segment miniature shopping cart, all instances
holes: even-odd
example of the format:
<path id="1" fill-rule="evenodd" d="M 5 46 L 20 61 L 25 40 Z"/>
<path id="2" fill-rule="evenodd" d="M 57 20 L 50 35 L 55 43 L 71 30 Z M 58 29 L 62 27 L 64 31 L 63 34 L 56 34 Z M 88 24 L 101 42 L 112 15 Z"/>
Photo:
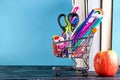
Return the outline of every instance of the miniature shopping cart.
<path id="1" fill-rule="evenodd" d="M 56 76 L 60 76 L 61 74 L 61 70 L 73 70 L 77 71 L 82 72 L 82 73 L 84 76 L 88 76 L 89 64 L 89 56 L 92 43 L 94 34 L 91 33 L 88 37 L 81 38 L 75 39 L 71 39 L 62 41 L 54 42 L 53 40 L 53 46 L 52 44 L 54 54 L 56 57 L 63 58 L 67 58 L 72 59 L 75 64 L 74 66 L 68 67 L 67 68 L 63 67 L 54 67 L 55 73 L 56 71 Z M 82 59 L 85 65 L 85 67 L 76 67 L 77 63 L 75 59 Z M 75 47 L 74 43 L 76 42 L 80 42 L 78 46 L 77 44 Z M 65 46 L 62 47 L 58 46 L 61 45 L 60 44 Z"/>
<path id="2" fill-rule="evenodd" d="M 55 72 L 56 70 L 56 75 L 59 76 L 60 76 L 61 72 L 59 71 L 67 69 L 68 70 L 72 70 L 81 71 L 84 76 L 87 76 L 88 75 L 89 65 L 89 58 L 90 50 L 92 45 L 94 33 L 96 33 L 97 29 L 96 27 L 102 22 L 103 17 L 103 13 L 102 9 L 98 8 L 94 8 L 96 9 L 92 9 L 88 16 L 83 23 L 82 23 L 78 26 L 77 26 L 72 23 L 78 24 L 76 23 L 79 22 L 79 16 L 75 15 L 71 15 L 70 17 L 70 15 L 66 16 L 65 14 L 60 14 L 58 17 L 58 21 L 59 25 L 63 31 L 63 32 L 62 36 L 57 36 L 54 38 L 53 39 L 53 51 L 55 56 L 61 58 L 67 58 L 72 59 L 75 64 L 74 66 L 68 68 L 64 68 L 64 69 L 60 67 L 54 67 Z M 74 59 L 82 59 L 84 64 L 86 65 L 83 67 L 79 67 L 75 65 L 77 65 L 77 61 Z M 63 25 L 61 25 L 61 17 L 63 17 L 66 24 L 65 26 Z M 65 33 L 65 37 L 64 35 Z"/>

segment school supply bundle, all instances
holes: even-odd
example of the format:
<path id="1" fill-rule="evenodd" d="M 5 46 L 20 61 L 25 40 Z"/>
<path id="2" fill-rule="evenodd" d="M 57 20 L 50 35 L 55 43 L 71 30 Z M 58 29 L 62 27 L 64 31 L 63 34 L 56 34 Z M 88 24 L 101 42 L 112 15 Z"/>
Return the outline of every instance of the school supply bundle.
<path id="1" fill-rule="evenodd" d="M 69 57 L 67 58 L 76 57 L 81 57 L 82 54 L 85 53 L 85 48 L 84 48 L 86 44 L 90 43 L 90 39 L 92 38 L 94 34 L 97 30 L 97 28 L 96 28 L 102 21 L 103 16 L 103 12 L 102 9 L 98 8 L 97 8 L 95 9 L 94 9 L 90 12 L 88 16 L 85 20 L 84 22 L 79 25 L 78 26 L 79 21 L 79 17 L 77 13 L 73 12 L 72 12 L 67 16 L 64 14 L 60 14 L 58 17 L 58 23 L 60 27 L 62 30 L 63 31 L 61 36 L 53 36 L 53 45 L 54 55 L 58 57 Z M 61 22 L 61 18 L 63 18 L 65 22 L 65 25 L 62 25 Z M 75 11 L 76 8 L 75 8 L 71 11 Z"/>
<path id="2" fill-rule="evenodd" d="M 80 16 L 79 18 L 78 13 L 79 7 L 77 6 L 76 5 L 68 15 L 62 14 L 61 13 L 58 17 L 58 23 L 63 32 L 62 33 L 59 37 L 59 35 L 55 35 L 52 37 L 53 43 L 52 45 L 54 54 L 57 57 L 64 58 L 68 58 L 73 60 L 76 66 L 77 64 L 77 63 L 75 59 L 79 58 L 82 59 L 85 65 L 84 67 L 71 67 L 67 68 L 69 67 L 66 68 L 70 70 L 75 70 L 82 71 L 82 73 L 84 76 L 88 76 L 88 74 L 87 70 L 89 70 L 89 55 L 92 43 L 93 38 L 95 33 L 96 33 L 97 29 L 96 27 L 102 22 L 103 17 L 103 13 L 102 9 L 98 8 L 91 10 L 91 11 L 86 19 L 79 25 L 78 26 L 79 20 Z M 56 72 L 56 76 L 60 76 L 60 72 L 61 68 L 59 67 L 54 67 L 54 69 Z M 65 24 L 65 25 L 62 24 L 62 20 L 60 19 L 64 19 L 63 20 Z M 63 70 L 65 70 L 64 68 Z"/>

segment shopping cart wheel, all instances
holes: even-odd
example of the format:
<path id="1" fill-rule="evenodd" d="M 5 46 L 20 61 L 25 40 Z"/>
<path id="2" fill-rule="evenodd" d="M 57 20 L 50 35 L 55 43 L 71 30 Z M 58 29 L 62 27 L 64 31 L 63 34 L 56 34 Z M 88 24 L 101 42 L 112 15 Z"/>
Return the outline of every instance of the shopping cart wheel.
<path id="1" fill-rule="evenodd" d="M 56 72 L 56 76 L 60 76 L 61 74 L 61 72 Z"/>
<path id="2" fill-rule="evenodd" d="M 82 72 L 83 76 L 87 77 L 88 75 L 88 74 L 87 70 L 83 69 Z"/>
<path id="3" fill-rule="evenodd" d="M 56 76 L 60 76 L 61 74 L 60 68 L 58 66 L 56 69 Z"/>

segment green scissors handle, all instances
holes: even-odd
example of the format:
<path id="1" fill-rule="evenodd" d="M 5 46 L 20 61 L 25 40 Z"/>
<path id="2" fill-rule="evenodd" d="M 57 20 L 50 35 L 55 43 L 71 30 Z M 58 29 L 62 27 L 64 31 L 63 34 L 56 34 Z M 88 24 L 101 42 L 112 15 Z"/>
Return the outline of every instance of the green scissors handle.
<path id="1" fill-rule="evenodd" d="M 67 15 L 65 18 L 65 21 L 67 24 L 65 28 L 65 33 L 69 33 L 68 32 L 72 33 L 73 28 L 69 20 L 68 19 Z"/>

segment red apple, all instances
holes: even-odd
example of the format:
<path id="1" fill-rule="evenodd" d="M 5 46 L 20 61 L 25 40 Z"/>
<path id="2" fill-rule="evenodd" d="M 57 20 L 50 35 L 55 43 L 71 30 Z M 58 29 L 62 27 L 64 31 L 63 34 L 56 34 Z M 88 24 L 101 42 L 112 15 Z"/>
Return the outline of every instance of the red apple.
<path id="1" fill-rule="evenodd" d="M 96 54 L 94 58 L 94 68 L 97 74 L 99 74 L 101 76 L 113 76 L 117 73 L 119 66 L 118 56 L 117 56 L 116 52 L 112 51 L 113 50 L 110 50 L 106 51 L 101 51 Z"/>

